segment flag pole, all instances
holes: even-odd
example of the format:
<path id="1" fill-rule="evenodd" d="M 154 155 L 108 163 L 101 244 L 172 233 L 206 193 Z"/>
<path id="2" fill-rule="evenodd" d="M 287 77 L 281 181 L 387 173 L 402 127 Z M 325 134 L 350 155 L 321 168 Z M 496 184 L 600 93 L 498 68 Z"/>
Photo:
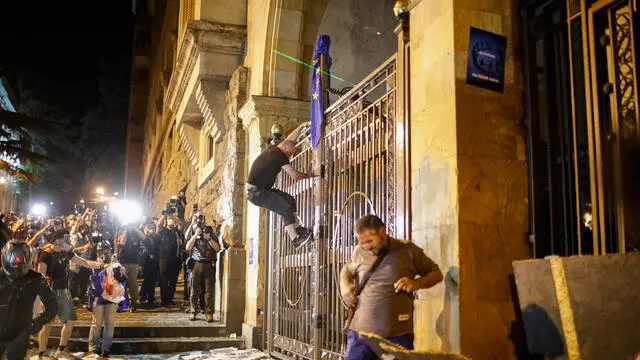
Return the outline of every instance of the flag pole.
<path id="1" fill-rule="evenodd" d="M 317 175 L 323 175 L 320 177 L 316 177 L 314 187 L 314 217 L 315 221 L 314 226 L 314 246 L 315 250 L 313 255 L 314 277 L 313 307 L 314 311 L 313 342 L 313 359 L 321 359 L 322 355 L 323 339 L 323 330 L 326 325 L 326 317 L 321 294 L 321 264 L 325 258 L 326 244 L 326 237 L 327 233 L 326 228 L 326 181 L 324 178 L 324 166 L 326 154 L 325 149 L 325 133 L 326 121 L 324 121 L 321 127 L 319 144 L 313 153 L 313 173 Z M 321 76 L 322 112 L 324 113 L 328 107 L 329 101 L 329 77 L 328 73 L 329 69 L 329 59 L 327 54 L 321 54 L 319 61 L 319 65 Z"/>

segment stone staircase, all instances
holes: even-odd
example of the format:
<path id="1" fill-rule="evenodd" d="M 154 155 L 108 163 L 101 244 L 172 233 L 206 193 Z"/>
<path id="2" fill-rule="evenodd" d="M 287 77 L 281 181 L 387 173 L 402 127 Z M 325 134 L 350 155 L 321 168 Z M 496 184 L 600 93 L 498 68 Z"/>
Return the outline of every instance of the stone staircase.
<path id="1" fill-rule="evenodd" d="M 116 315 L 116 325 L 111 353 L 116 354 L 171 354 L 201 350 L 207 350 L 230 347 L 242 349 L 246 346 L 243 339 L 228 333 L 225 325 L 218 323 L 206 323 L 203 315 L 199 315 L 198 321 L 188 321 L 188 315 L 178 308 L 170 309 L 154 309 L 146 310 L 142 309 L 133 314 L 125 312 Z M 88 350 L 88 341 L 91 322 L 91 315 L 86 309 L 78 309 L 78 317 L 68 347 L 71 352 L 84 352 Z M 49 348 L 54 348 L 58 345 L 62 324 L 57 321 L 52 328 L 49 343 Z"/>

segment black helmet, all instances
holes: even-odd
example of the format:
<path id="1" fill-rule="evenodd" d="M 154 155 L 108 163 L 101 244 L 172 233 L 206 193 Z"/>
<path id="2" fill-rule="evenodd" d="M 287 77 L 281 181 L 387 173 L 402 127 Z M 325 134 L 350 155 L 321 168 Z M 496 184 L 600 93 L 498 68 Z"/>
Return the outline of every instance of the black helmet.
<path id="1" fill-rule="evenodd" d="M 30 246 L 24 242 L 13 240 L 7 243 L 2 250 L 1 263 L 2 261 L 2 267 L 4 271 L 9 277 L 18 278 L 27 274 L 32 267 L 32 251 Z"/>

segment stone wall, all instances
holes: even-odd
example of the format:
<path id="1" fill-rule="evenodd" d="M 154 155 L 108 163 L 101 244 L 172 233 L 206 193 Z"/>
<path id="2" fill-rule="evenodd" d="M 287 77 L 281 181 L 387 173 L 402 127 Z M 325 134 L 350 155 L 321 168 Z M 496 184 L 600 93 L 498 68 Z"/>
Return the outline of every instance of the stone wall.
<path id="1" fill-rule="evenodd" d="M 421 292 L 417 305 L 416 324 L 417 347 L 459 352 L 477 359 L 507 359 L 516 357 L 511 338 L 511 328 L 516 318 L 510 288 L 511 261 L 529 257 L 527 241 L 527 174 L 524 153 L 524 133 L 522 123 L 522 82 L 519 59 L 515 50 L 520 39 L 517 8 L 514 1 L 489 3 L 470 0 L 422 0 L 411 10 L 410 30 L 411 58 L 411 121 L 413 238 L 441 267 L 446 276 L 445 282 L 431 290 Z M 508 36 L 505 93 L 496 93 L 465 84 L 470 26 Z"/>
<path id="2" fill-rule="evenodd" d="M 332 72 L 349 81 L 345 82 L 332 80 L 332 87 L 339 88 L 354 86 L 348 82 L 357 83 L 396 52 L 396 38 L 393 30 L 397 25 L 392 8 L 396 0 L 380 0 L 376 1 L 364 0 L 314 0 L 307 2 L 305 13 L 304 32 L 303 38 L 305 46 L 304 60 L 308 62 L 312 61 L 313 49 L 317 37 L 321 34 L 331 35 L 331 55 L 333 59 Z M 303 84 L 303 98 L 308 96 L 310 73 L 307 68 L 301 80 Z"/>
<path id="3" fill-rule="evenodd" d="M 181 188 L 188 184 L 186 193 L 188 205 L 192 204 L 196 199 L 196 173 L 183 145 L 178 143 L 175 150 L 171 156 L 168 165 L 160 171 L 161 181 L 147 209 L 150 216 L 161 216 L 161 212 L 165 207 L 171 196 L 176 195 Z M 191 209 L 189 205 L 187 210 L 189 214 Z M 165 166 L 163 163 L 159 166 Z"/>
<path id="4" fill-rule="evenodd" d="M 209 220 L 214 220 L 219 223 L 224 223 L 227 230 L 225 237 L 226 241 L 237 247 L 244 247 L 244 241 L 242 228 L 243 224 L 244 203 L 245 197 L 244 193 L 245 153 L 245 132 L 238 118 L 237 112 L 238 106 L 243 104 L 246 98 L 247 90 L 247 80 L 248 72 L 246 68 L 240 66 L 234 73 L 225 96 L 226 111 L 224 113 L 224 125 L 226 132 L 216 147 L 215 162 L 215 169 L 213 175 L 198 190 L 198 204 Z"/>

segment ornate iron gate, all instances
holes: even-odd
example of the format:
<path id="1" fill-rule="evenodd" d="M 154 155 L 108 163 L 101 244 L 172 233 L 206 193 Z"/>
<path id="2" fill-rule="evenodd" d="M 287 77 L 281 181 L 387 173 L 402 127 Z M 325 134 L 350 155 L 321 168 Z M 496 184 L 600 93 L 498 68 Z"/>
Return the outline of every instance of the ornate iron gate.
<path id="1" fill-rule="evenodd" d="M 326 112 L 327 124 L 324 142 L 326 176 L 322 181 L 306 180 L 295 182 L 287 176 L 280 176 L 276 186 L 296 197 L 299 216 L 304 224 L 314 224 L 314 186 L 325 186 L 326 204 L 321 204 L 327 220 L 325 236 L 317 246 L 308 245 L 296 252 L 284 232 L 282 218 L 271 215 L 269 223 L 269 286 L 267 314 L 267 342 L 270 353 L 274 356 L 287 359 L 312 359 L 320 354 L 323 359 L 341 359 L 344 353 L 345 337 L 342 331 L 345 311 L 338 289 L 339 271 L 348 260 L 355 245 L 353 234 L 353 223 L 361 216 L 371 212 L 371 207 L 385 222 L 391 235 L 395 233 L 396 184 L 396 142 L 395 119 L 396 77 L 396 57 L 393 56 L 337 101 Z M 311 171 L 313 154 L 308 137 L 298 144 L 300 152 L 291 162 L 294 167 L 303 171 Z M 361 192 L 367 196 L 350 196 L 356 192 Z M 322 351 L 313 351 L 319 346 Z"/>

